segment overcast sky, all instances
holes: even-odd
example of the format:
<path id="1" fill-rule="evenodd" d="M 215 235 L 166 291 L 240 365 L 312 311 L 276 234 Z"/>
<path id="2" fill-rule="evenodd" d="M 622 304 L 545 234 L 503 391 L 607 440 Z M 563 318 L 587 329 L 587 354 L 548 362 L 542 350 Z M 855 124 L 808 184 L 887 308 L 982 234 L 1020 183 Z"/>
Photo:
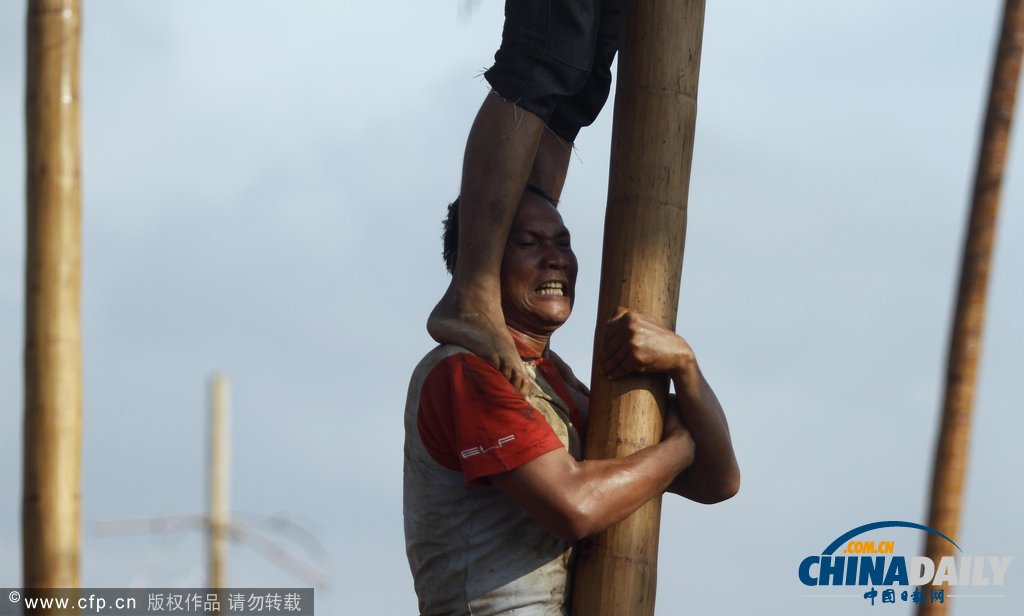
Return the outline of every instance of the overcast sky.
<path id="1" fill-rule="evenodd" d="M 502 28 L 500 2 L 409 2 L 85 0 L 82 65 L 84 203 L 83 310 L 84 363 L 83 583 L 91 587 L 202 585 L 202 535 L 103 537 L 93 531 L 98 520 L 199 513 L 204 509 L 205 381 L 217 369 L 229 375 L 234 389 L 232 505 L 236 512 L 283 515 L 316 535 L 328 553 L 322 562 L 282 536 L 282 543 L 328 572 L 334 585 L 318 594 L 317 607 L 329 614 L 409 614 L 417 609 L 401 533 L 401 420 L 409 372 L 432 344 L 422 324 L 448 281 L 440 258 L 440 217 L 457 190 L 465 135 L 487 89 L 478 75 L 490 62 Z M 857 3 L 724 1 L 708 2 L 679 324 L 728 413 L 744 482 L 738 497 L 712 508 L 666 498 L 662 524 L 658 614 L 864 613 L 863 599 L 808 598 L 796 575 L 797 564 L 852 527 L 879 520 L 926 522 L 925 506 L 963 231 L 1001 3 L 990 0 L 869 0 Z M 957 540 L 966 554 L 1024 556 L 1023 425 L 1024 147 L 1018 130 L 1011 146 L 991 280 L 963 525 Z M 0 11 L 0 494 L 0 586 L 19 586 L 24 271 L 24 2 L 4 1 Z M 561 209 L 579 256 L 581 273 L 574 316 L 552 344 L 585 376 L 589 369 L 596 304 L 612 108 L 579 138 Z M 230 580 L 234 586 L 306 585 L 244 545 L 233 546 Z M 1004 599 L 962 599 L 960 614 L 1017 614 L 1024 589 L 1024 561 L 1010 567 Z M 897 534 L 897 553 L 920 554 L 921 533 Z"/>

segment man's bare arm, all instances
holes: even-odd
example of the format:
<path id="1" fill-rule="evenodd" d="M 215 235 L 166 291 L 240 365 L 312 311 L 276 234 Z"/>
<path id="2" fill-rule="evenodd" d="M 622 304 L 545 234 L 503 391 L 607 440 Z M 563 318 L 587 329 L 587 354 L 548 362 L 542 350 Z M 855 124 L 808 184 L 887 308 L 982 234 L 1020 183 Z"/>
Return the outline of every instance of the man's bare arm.
<path id="1" fill-rule="evenodd" d="M 575 541 L 603 530 L 626 517 L 652 498 L 662 493 L 679 473 L 692 462 L 694 454 L 694 442 L 682 424 L 677 420 L 666 422 L 666 433 L 662 442 L 623 458 L 578 461 L 562 448 L 549 452 L 514 470 L 490 476 L 492 483 L 526 510 L 550 534 Z"/>
<path id="2" fill-rule="evenodd" d="M 684 339 L 662 325 L 651 314 L 619 308 L 606 330 L 603 367 L 609 378 L 618 378 L 634 372 L 666 373 L 672 378 L 677 394 L 676 399 L 680 417 L 696 443 L 696 453 L 692 464 L 672 482 L 669 491 L 702 503 L 709 504 L 728 499 L 737 493 L 741 479 L 733 448 L 725 415 L 717 398 L 701 372 L 692 349 Z"/>
<path id="3" fill-rule="evenodd" d="M 711 504 L 731 498 L 738 492 L 740 484 L 740 473 L 733 448 L 726 418 L 718 399 L 700 371 L 695 359 L 685 373 L 671 375 L 677 392 L 676 401 L 681 418 L 697 444 L 697 452 L 692 465 L 680 473 L 667 490 L 703 504 Z"/>
<path id="4" fill-rule="evenodd" d="M 692 350 L 684 339 L 660 325 L 654 317 L 645 313 L 619 309 L 607 330 L 603 367 L 611 379 L 635 372 L 666 373 L 673 379 L 677 395 L 665 417 L 665 433 L 662 442 L 624 458 L 577 461 L 563 449 L 552 451 L 513 471 L 491 476 L 492 482 L 525 509 L 551 534 L 574 540 L 594 534 L 623 519 L 657 494 L 667 490 L 702 503 L 713 503 L 732 497 L 739 489 L 739 473 L 724 413 L 714 393 L 702 375 Z M 580 408 L 586 408 L 588 393 L 562 360 L 549 351 Z"/>

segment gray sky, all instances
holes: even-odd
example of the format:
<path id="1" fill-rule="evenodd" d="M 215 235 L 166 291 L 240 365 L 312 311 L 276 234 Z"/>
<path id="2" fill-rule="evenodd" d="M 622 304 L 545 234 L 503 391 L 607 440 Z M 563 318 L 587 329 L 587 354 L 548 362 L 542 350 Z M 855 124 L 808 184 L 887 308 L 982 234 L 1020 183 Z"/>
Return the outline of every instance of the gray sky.
<path id="1" fill-rule="evenodd" d="M 201 538 L 193 532 L 169 547 L 158 537 L 99 538 L 91 529 L 97 520 L 200 512 L 204 506 L 204 380 L 219 368 L 233 381 L 233 508 L 241 512 L 283 513 L 321 538 L 334 587 L 318 595 L 323 614 L 404 614 L 416 611 L 401 528 L 401 418 L 408 373 L 431 344 L 422 323 L 447 281 L 440 258 L 439 219 L 456 193 L 465 135 L 486 89 L 477 74 L 489 64 L 500 33 L 501 3 L 491 0 L 467 15 L 458 3 L 114 1 L 85 0 L 83 55 L 85 441 L 83 476 L 83 583 L 92 586 L 127 586 L 158 556 L 149 585 L 202 584 Z M 811 598 L 795 576 L 798 563 L 850 528 L 881 519 L 923 522 L 962 234 L 1001 3 L 908 0 L 850 3 L 725 1 L 708 3 L 679 330 L 690 341 L 727 411 L 745 483 L 737 498 L 712 508 L 666 498 L 662 524 L 658 613 L 737 614 L 760 608 L 791 614 L 863 613 L 862 599 Z M 1024 494 L 1020 488 L 1024 345 L 1024 223 L 1020 130 L 1011 147 L 991 282 L 964 521 L 958 542 L 968 554 L 1024 556 Z M 0 2 L 0 390 L 0 549 L 0 587 L 20 584 L 21 380 L 24 244 L 24 2 Z M 589 371 L 611 125 L 611 107 L 581 136 L 561 207 L 582 265 L 575 315 L 553 343 L 582 375 Z M 302 585 L 245 546 L 234 546 L 231 581 L 236 586 Z M 960 608 L 970 614 L 1016 614 L 1024 587 L 1023 563 L 1015 562 L 1007 575 L 1006 598 Z M 897 553 L 919 554 L 920 533 L 897 534 Z"/>

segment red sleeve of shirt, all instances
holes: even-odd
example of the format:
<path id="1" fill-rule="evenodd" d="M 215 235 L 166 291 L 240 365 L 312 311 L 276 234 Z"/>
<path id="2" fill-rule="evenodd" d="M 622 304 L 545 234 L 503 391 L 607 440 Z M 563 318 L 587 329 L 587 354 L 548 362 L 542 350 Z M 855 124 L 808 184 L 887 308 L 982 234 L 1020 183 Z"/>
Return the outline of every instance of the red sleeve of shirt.
<path id="1" fill-rule="evenodd" d="M 486 476 L 514 469 L 544 454 L 563 446 L 543 415 L 525 400 L 499 371 L 484 360 L 474 355 L 463 353 L 447 357 L 437 364 L 426 377 L 421 392 L 417 420 L 420 438 L 431 457 L 442 466 L 463 473 L 467 485 L 486 485 Z"/>

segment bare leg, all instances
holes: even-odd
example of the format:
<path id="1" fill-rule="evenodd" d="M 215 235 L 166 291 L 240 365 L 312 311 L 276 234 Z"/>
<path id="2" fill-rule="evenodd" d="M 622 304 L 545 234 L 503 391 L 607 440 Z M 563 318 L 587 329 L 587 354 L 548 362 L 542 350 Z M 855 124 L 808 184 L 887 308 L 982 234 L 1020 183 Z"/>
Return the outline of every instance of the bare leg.
<path id="1" fill-rule="evenodd" d="M 572 145 L 562 139 L 549 129 L 545 129 L 538 148 L 529 177 L 529 184 L 542 191 L 552 199 L 555 205 L 559 201 L 566 177 L 572 151 Z"/>
<path id="2" fill-rule="evenodd" d="M 464 160 L 460 198 L 458 253 L 455 271 L 450 286 L 429 317 L 427 325 L 428 332 L 436 341 L 461 345 L 495 365 L 519 391 L 524 391 L 527 381 L 524 368 L 506 327 L 500 301 L 500 267 L 508 234 L 535 159 L 545 126 L 541 119 L 492 93 L 487 96 L 477 115 L 469 135 Z"/>

